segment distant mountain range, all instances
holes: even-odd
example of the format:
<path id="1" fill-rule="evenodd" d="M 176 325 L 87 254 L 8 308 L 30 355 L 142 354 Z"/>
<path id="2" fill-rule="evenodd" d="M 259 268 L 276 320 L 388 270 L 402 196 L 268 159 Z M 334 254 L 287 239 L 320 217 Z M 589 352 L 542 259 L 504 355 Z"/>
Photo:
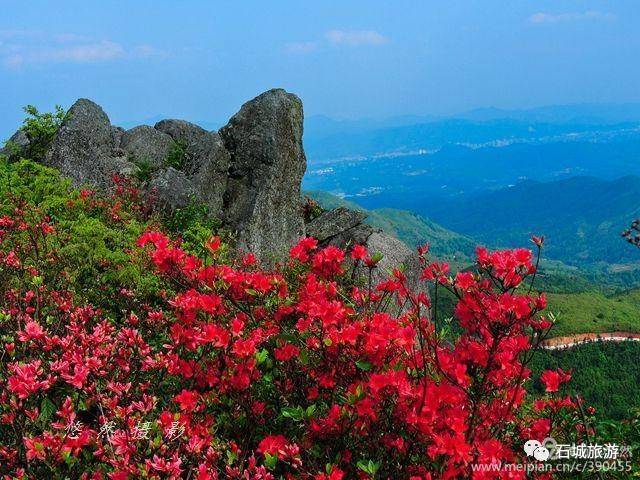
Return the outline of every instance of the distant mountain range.
<path id="1" fill-rule="evenodd" d="M 626 122 L 636 122 L 640 120 L 640 103 L 600 104 L 595 103 L 591 104 L 554 105 L 523 109 L 478 108 L 455 116 L 457 117 L 477 121 L 485 121 L 499 119 L 509 119 L 532 122 L 586 124 L 614 124 Z"/>
<path id="2" fill-rule="evenodd" d="M 489 245 L 496 246 L 515 246 L 525 244 L 531 234 L 545 234 L 548 240 L 545 256 L 572 265 L 596 264 L 600 262 L 611 264 L 637 263 L 640 259 L 640 251 L 621 240 L 620 233 L 632 220 L 640 216 L 640 176 L 627 176 L 611 181 L 590 177 L 574 177 L 552 182 L 524 181 L 510 188 L 505 188 L 475 197 L 432 203 L 416 209 L 417 213 L 428 216 L 448 229 L 471 236 Z"/>
<path id="3" fill-rule="evenodd" d="M 338 160 L 318 165 L 309 165 L 303 184 L 307 189 L 327 191 L 357 202 L 367 208 L 389 207 L 422 212 L 427 204 L 453 198 L 474 196 L 507 187 L 527 179 L 543 181 L 550 181 L 577 176 L 592 176 L 610 180 L 626 175 L 640 175 L 640 130 L 636 136 L 609 139 L 540 143 L 518 143 L 501 146 L 490 145 L 477 148 L 459 145 L 448 145 L 433 153 L 426 153 L 365 157 L 360 159 Z"/>
<path id="4" fill-rule="evenodd" d="M 472 258 L 475 245 L 484 244 L 494 248 L 528 246 L 531 235 L 545 235 L 547 239 L 544 254 L 545 259 L 558 260 L 567 266 L 622 272 L 635 269 L 640 261 L 640 251 L 626 243 L 619 235 L 632 220 L 640 216 L 640 177 L 629 176 L 609 181 L 590 177 L 574 177 L 552 182 L 524 181 L 514 186 L 474 197 L 428 203 L 411 211 L 391 208 L 378 208 L 369 210 L 369 222 L 400 238 L 412 246 L 427 242 L 431 243 L 434 253 L 442 257 Z M 326 208 L 342 205 L 365 210 L 360 206 L 324 192 L 313 191 L 308 193 Z"/>
<path id="5" fill-rule="evenodd" d="M 334 120 L 322 116 L 310 117 L 305 121 L 305 144 L 311 163 L 321 162 L 343 158 L 368 156 L 420 150 L 435 150 L 450 144 L 480 145 L 489 143 L 540 142 L 554 140 L 575 141 L 587 136 L 592 140 L 600 135 L 610 136 L 638 129 L 640 125 L 640 103 L 613 105 L 580 105 L 552 106 L 518 110 L 507 110 L 488 108 L 474 110 L 454 116 L 445 118 L 413 116 L 396 117 L 384 120 Z"/>
<path id="6" fill-rule="evenodd" d="M 406 117 L 384 121 L 337 122 L 326 119 L 309 119 L 305 142 L 309 159 L 309 167 L 303 183 L 305 189 L 326 191 L 374 211 L 387 208 L 413 212 L 445 229 L 496 247 L 524 245 L 532 233 L 548 235 L 547 258 L 582 267 L 640 264 L 640 253 L 620 239 L 619 234 L 640 212 L 640 104 L 555 106 L 523 110 L 478 109 L 449 119 L 430 119 Z"/>

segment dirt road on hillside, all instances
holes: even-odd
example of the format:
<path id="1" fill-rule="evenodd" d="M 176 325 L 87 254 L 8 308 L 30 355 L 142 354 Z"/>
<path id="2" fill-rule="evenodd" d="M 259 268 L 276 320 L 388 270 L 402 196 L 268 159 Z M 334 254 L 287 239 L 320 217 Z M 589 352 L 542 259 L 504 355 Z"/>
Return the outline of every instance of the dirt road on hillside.
<path id="1" fill-rule="evenodd" d="M 542 348 L 548 350 L 561 350 L 570 348 L 588 343 L 599 342 L 608 342 L 640 341 L 640 333 L 622 332 L 610 332 L 608 333 L 593 333 L 577 334 L 568 336 L 556 337 L 548 339 L 542 342 Z"/>

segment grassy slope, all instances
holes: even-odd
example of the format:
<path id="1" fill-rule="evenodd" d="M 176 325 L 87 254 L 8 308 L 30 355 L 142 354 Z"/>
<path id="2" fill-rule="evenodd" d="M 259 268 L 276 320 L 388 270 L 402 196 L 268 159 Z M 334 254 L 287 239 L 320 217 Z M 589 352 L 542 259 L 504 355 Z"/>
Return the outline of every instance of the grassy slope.
<path id="1" fill-rule="evenodd" d="M 640 332 L 640 288 L 613 295 L 595 291 L 591 285 L 592 290 L 568 293 L 547 293 L 548 305 L 547 312 L 553 312 L 557 317 L 557 323 L 551 333 L 552 336 L 563 336 L 580 333 L 607 332 L 619 331 Z M 454 298 L 446 292 L 439 294 L 439 318 L 453 317 Z M 540 284 L 536 282 L 537 287 L 540 288 Z"/>
<path id="2" fill-rule="evenodd" d="M 585 292 L 568 294 L 562 293 L 554 293 L 548 294 L 548 310 L 558 314 L 558 322 L 553 332 L 554 336 L 570 335 L 576 333 L 623 331 L 640 332 L 640 290 L 632 290 L 627 292 L 613 296 L 606 296 L 598 292 Z"/>

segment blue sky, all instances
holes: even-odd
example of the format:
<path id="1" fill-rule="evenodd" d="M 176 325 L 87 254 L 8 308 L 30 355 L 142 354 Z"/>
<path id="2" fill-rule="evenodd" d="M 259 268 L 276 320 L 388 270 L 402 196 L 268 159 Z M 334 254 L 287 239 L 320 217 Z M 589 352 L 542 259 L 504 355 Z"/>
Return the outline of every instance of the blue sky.
<path id="1" fill-rule="evenodd" d="M 307 114 L 322 114 L 340 118 L 381 117 L 409 114 L 448 114 L 485 106 L 516 108 L 551 104 L 640 101 L 640 10 L 637 0 L 466 0 L 268 1 L 161 0 L 87 1 L 2 0 L 0 29 L 0 135 L 6 137 L 22 117 L 21 106 L 30 103 L 49 110 L 56 102 L 68 106 L 78 97 L 90 97 L 102 105 L 114 121 L 137 120 L 159 115 L 223 123 L 244 101 L 271 87 L 281 86 L 302 96 Z"/>

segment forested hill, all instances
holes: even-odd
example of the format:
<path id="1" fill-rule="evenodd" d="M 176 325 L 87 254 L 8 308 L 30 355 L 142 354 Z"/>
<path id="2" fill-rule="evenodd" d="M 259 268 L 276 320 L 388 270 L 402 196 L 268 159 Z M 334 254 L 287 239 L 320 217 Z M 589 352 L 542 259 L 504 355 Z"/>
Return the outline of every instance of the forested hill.
<path id="1" fill-rule="evenodd" d="M 471 236 L 491 245 L 508 246 L 522 245 L 531 234 L 545 234 L 547 238 L 545 256 L 575 265 L 594 264 L 599 262 L 618 263 L 637 262 L 639 258 L 638 251 L 620 239 L 620 233 L 626 228 L 630 221 L 640 215 L 640 176 L 628 176 L 610 181 L 589 177 L 573 177 L 553 182 L 524 181 L 510 188 L 505 188 L 473 198 L 430 203 L 420 211 L 448 229 Z"/>

